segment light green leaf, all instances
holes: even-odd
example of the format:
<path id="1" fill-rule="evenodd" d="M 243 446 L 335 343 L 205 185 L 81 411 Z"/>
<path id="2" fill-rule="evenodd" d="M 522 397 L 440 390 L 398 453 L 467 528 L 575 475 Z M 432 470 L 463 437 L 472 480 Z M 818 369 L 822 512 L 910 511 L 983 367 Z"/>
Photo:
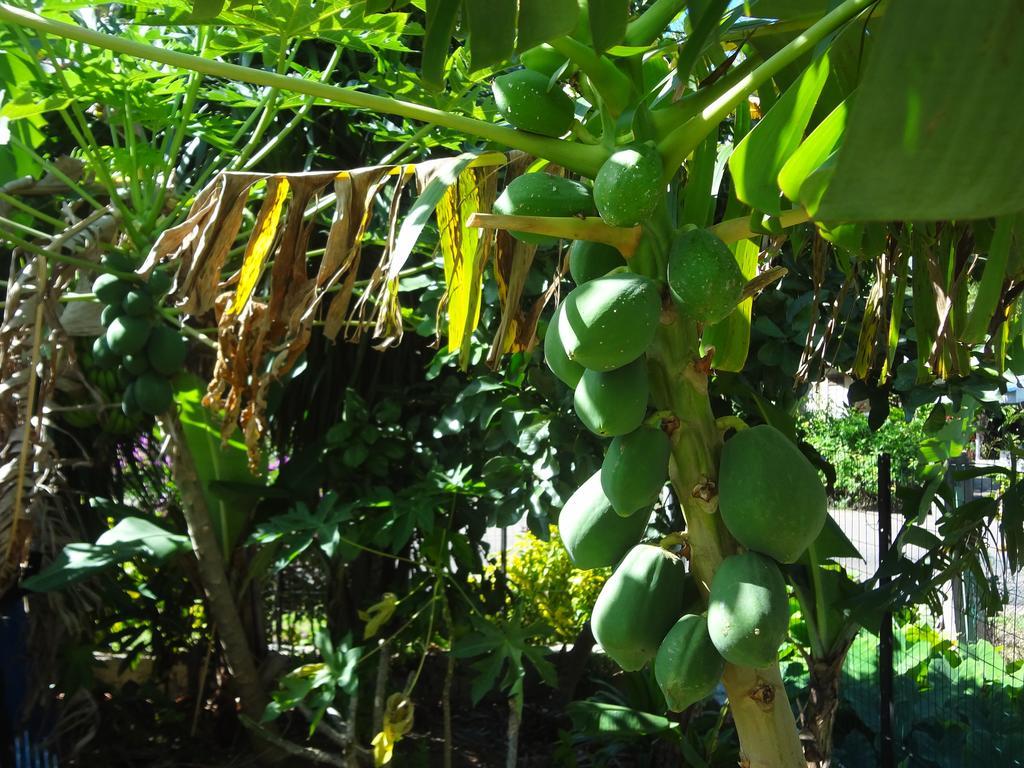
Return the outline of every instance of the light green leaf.
<path id="1" fill-rule="evenodd" d="M 263 485 L 263 481 L 250 472 L 246 448 L 238 429 L 225 445 L 221 445 L 221 420 L 201 403 L 205 388 L 199 379 L 189 374 L 175 379 L 175 397 L 186 443 L 193 457 L 214 527 L 225 556 L 229 554 L 245 527 L 248 515 L 257 497 L 253 494 L 224 491 L 214 492 L 212 485 L 219 481 L 229 488 L 231 484 L 244 484 L 258 487 Z"/>
<path id="2" fill-rule="evenodd" d="M 971 219 L 1006 214 L 1024 209 L 1024 145 L 1011 127 L 1020 123 L 1020 95 L 1024 86 L 1024 19 L 1018 0 L 992 0 L 981 9 L 971 0 L 947 0 L 924 11 L 915 3 L 889 3 L 880 31 L 851 112 L 847 132 L 831 178 L 819 204 L 810 212 L 818 219 L 838 221 Z"/>
<path id="3" fill-rule="evenodd" d="M 621 42 L 625 35 L 629 12 L 629 0 L 588 0 L 588 17 L 593 47 L 597 53 L 601 53 Z"/>
<path id="4" fill-rule="evenodd" d="M 425 86 L 434 90 L 444 90 L 444 69 L 448 54 L 461 0 L 426 0 L 426 29 L 424 37 L 421 65 L 421 79 Z"/>
<path id="5" fill-rule="evenodd" d="M 468 28 L 471 70 L 476 71 L 500 64 L 509 59 L 513 53 L 516 29 L 517 4 L 515 0 L 464 0 L 464 22 Z"/>
<path id="6" fill-rule="evenodd" d="M 516 45 L 517 51 L 523 51 L 572 32 L 576 26 L 579 15 L 579 8 L 577 0 L 519 0 L 518 35 Z"/>
<path id="7" fill-rule="evenodd" d="M 728 161 L 738 198 L 756 209 L 775 215 L 782 214 L 777 178 L 784 165 L 799 145 L 829 73 L 829 61 L 826 55 L 807 66 L 801 77 L 793 83 L 767 113 L 738 145 Z"/>
<path id="8" fill-rule="evenodd" d="M 973 344 L 983 341 L 990 324 L 996 312 L 1002 294 L 1013 237 L 1016 216 L 999 218 L 992 240 L 976 298 L 970 312 L 962 337 L 964 341 Z"/>
<path id="9" fill-rule="evenodd" d="M 779 172 L 777 180 L 779 187 L 785 196 L 794 202 L 801 199 L 800 189 L 807 177 L 824 163 L 833 152 L 841 139 L 845 129 L 848 110 L 848 100 L 839 104 L 807 137 L 793 153 Z"/>

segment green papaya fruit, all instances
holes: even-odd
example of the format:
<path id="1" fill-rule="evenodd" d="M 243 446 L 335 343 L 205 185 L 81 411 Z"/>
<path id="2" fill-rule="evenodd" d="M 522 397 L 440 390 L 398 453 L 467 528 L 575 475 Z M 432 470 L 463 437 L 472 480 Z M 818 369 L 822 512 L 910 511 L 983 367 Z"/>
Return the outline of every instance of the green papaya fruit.
<path id="1" fill-rule="evenodd" d="M 562 136 L 570 130 L 575 116 L 575 103 L 556 85 L 549 87 L 550 77 L 535 71 L 524 69 L 495 77 L 492 83 L 492 91 L 498 111 L 511 125 L 521 130 L 556 138 Z"/>
<path id="2" fill-rule="evenodd" d="M 147 316 L 152 312 L 154 305 L 153 299 L 145 286 L 139 285 L 128 291 L 122 302 L 122 306 L 125 314 L 135 317 L 143 317 Z"/>
<path id="3" fill-rule="evenodd" d="M 656 680 L 671 711 L 681 711 L 709 695 L 716 687 L 725 670 L 725 661 L 712 643 L 708 630 L 706 616 L 689 614 L 680 618 L 667 633 L 657 652 L 654 668 Z"/>
<path id="4" fill-rule="evenodd" d="M 626 265 L 626 261 L 619 251 L 615 247 L 602 243 L 598 243 L 581 240 L 575 240 L 572 245 L 569 254 L 569 271 L 574 282 L 579 285 L 604 276 L 612 270 Z"/>
<path id="5" fill-rule="evenodd" d="M 103 303 L 109 305 L 115 305 L 119 306 L 130 288 L 130 283 L 110 274 L 101 274 L 93 281 L 92 290 L 95 296 Z"/>
<path id="6" fill-rule="evenodd" d="M 107 344 L 111 351 L 121 356 L 136 353 L 143 349 L 150 334 L 151 324 L 147 319 L 122 315 L 113 320 L 107 328 L 105 336 Z"/>
<path id="7" fill-rule="evenodd" d="M 642 355 L 652 342 L 658 328 L 661 310 L 661 301 L 656 282 L 632 273 L 619 273 L 594 279 L 579 286 L 569 293 L 564 303 L 565 309 L 559 319 L 559 333 L 568 357 L 589 369 L 599 371 L 611 371 L 635 360 Z"/>
<path id="8" fill-rule="evenodd" d="M 571 75 L 577 68 L 573 65 L 566 66 L 569 60 L 547 44 L 541 44 L 520 53 L 520 62 L 528 69 L 541 74 L 550 80 L 553 76 L 561 70 L 564 76 Z"/>
<path id="9" fill-rule="evenodd" d="M 123 413 L 130 417 L 140 415 L 142 411 L 135 394 L 134 382 L 126 387 L 122 396 L 121 407 Z"/>
<path id="10" fill-rule="evenodd" d="M 594 636 L 607 655 L 626 671 L 638 670 L 655 657 L 665 635 L 676 621 L 697 599 L 696 588 L 686 570 L 682 559 L 660 547 L 640 544 L 629 551 L 603 586 L 593 609 L 591 623 Z"/>
<path id="11" fill-rule="evenodd" d="M 712 579 L 707 618 L 709 635 L 716 648 L 727 662 L 746 667 L 764 667 L 776 662 L 778 648 L 787 635 L 790 614 L 785 582 L 777 564 L 769 558 L 756 552 L 747 552 L 728 557 L 720 564 Z"/>
<path id="12" fill-rule="evenodd" d="M 600 216 L 608 224 L 619 227 L 631 227 L 646 221 L 653 215 L 664 196 L 665 185 L 662 181 L 663 165 L 659 154 L 653 145 L 643 144 L 618 150 L 603 163 L 595 178 L 594 187 L 594 200 Z"/>
<path id="13" fill-rule="evenodd" d="M 123 272 L 134 272 L 136 267 L 135 260 L 124 253 L 118 252 L 107 252 L 102 255 L 100 260 L 101 264 L 111 269 Z"/>
<path id="14" fill-rule="evenodd" d="M 622 516 L 627 516 L 656 502 L 668 477 L 668 465 L 671 449 L 669 437 L 660 429 L 643 425 L 631 432 L 614 438 L 605 454 L 600 473 L 602 489 L 617 513 Z"/>
<path id="15" fill-rule="evenodd" d="M 130 374 L 137 377 L 147 372 L 150 368 L 148 360 L 145 354 L 139 353 L 126 355 L 122 359 L 122 364 L 125 370 Z"/>
<path id="16" fill-rule="evenodd" d="M 168 293 L 172 284 L 172 278 L 166 272 L 159 270 L 155 270 L 150 274 L 147 285 L 150 294 L 157 297 L 162 296 Z"/>
<path id="17" fill-rule="evenodd" d="M 681 315 L 705 324 L 712 324 L 720 321 L 730 314 L 740 302 L 746 281 L 732 252 L 722 240 L 706 229 L 694 228 L 676 233 L 670 245 L 668 258 L 667 279 L 670 292 Z"/>
<path id="18" fill-rule="evenodd" d="M 187 355 L 187 344 L 181 334 L 164 324 L 159 324 L 153 330 L 147 342 L 145 352 L 150 366 L 157 372 L 166 376 L 172 376 L 182 369 Z"/>
<path id="19" fill-rule="evenodd" d="M 101 324 L 105 327 L 108 327 L 112 321 L 122 313 L 122 308 L 118 305 L 105 305 L 101 311 L 100 320 Z"/>
<path id="20" fill-rule="evenodd" d="M 113 368 L 117 363 L 118 359 L 118 355 L 111 350 L 104 335 L 101 335 L 94 340 L 91 350 L 92 352 L 93 363 L 97 369 L 104 369 Z"/>
<path id="21" fill-rule="evenodd" d="M 136 379 L 132 387 L 135 402 L 143 413 L 157 415 L 167 410 L 173 402 L 173 388 L 169 380 L 154 372 L 147 372 Z"/>
<path id="22" fill-rule="evenodd" d="M 625 518 L 616 514 L 601 487 L 599 471 L 581 485 L 564 504 L 558 518 L 558 528 L 561 539 L 572 561 L 577 568 L 586 570 L 615 565 L 643 536 L 650 518 L 650 509 Z"/>
<path id="23" fill-rule="evenodd" d="M 558 331 L 558 317 L 563 310 L 564 302 L 556 308 L 554 315 L 546 330 L 544 341 L 544 358 L 548 367 L 556 377 L 569 387 L 574 389 L 578 384 L 584 372 L 584 368 L 566 356 Z"/>
<path id="24" fill-rule="evenodd" d="M 494 213 L 502 215 L 569 217 L 591 214 L 594 210 L 591 191 L 585 186 L 575 181 L 543 172 L 536 172 L 519 175 L 507 185 L 492 207 Z M 525 232 L 509 231 L 513 236 L 527 243 L 543 246 L 557 244 L 557 238 Z"/>
<path id="25" fill-rule="evenodd" d="M 783 433 L 768 425 L 761 425 L 738 432 L 724 443 L 719 474 L 719 508 L 724 524 L 740 544 L 747 548 L 767 555 L 782 563 L 794 563 L 820 533 L 827 519 L 827 493 L 815 467 Z"/>
<path id="26" fill-rule="evenodd" d="M 649 384 L 646 359 L 641 358 L 627 365 L 612 371 L 605 372 L 585 370 L 574 392 L 575 412 L 586 427 L 596 434 L 605 437 L 613 437 L 631 432 L 640 427 L 646 412 L 649 394 Z"/>

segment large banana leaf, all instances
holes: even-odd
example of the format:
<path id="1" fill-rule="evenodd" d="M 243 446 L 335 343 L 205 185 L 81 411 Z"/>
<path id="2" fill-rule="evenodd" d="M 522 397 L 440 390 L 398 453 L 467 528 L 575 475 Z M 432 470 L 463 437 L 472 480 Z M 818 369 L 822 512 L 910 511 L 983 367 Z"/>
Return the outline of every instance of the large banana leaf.
<path id="1" fill-rule="evenodd" d="M 1019 97 L 1024 88 L 1024 17 L 1018 0 L 992 0 L 981 7 L 970 0 L 949 0 L 924 6 L 903 1 L 889 5 L 851 112 L 844 140 L 820 200 L 801 200 L 817 220 L 835 221 L 973 219 L 1024 210 L 1024 144 L 1019 140 L 1017 127 L 1024 113 Z"/>

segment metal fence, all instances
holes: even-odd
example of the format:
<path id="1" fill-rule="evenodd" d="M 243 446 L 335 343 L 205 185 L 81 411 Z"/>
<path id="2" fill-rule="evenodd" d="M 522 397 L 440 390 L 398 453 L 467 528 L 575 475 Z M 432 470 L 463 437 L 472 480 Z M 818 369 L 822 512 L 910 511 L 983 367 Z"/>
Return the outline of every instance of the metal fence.
<path id="1" fill-rule="evenodd" d="M 975 596 L 977 591 L 968 577 L 947 584 L 942 610 L 937 613 L 922 608 L 914 622 L 902 626 L 892 623 L 891 641 L 887 641 L 885 630 L 877 637 L 862 629 L 847 656 L 841 690 L 843 701 L 837 728 L 837 763 L 852 768 L 867 765 L 922 767 L 983 765 L 987 768 L 1024 767 L 1024 654 L 1024 573 L 1009 572 L 993 527 L 989 559 L 1000 588 L 1005 591 L 1005 603 L 996 615 L 986 615 Z M 885 519 L 878 509 L 835 509 L 829 510 L 865 559 L 842 561 L 849 572 L 863 579 L 875 573 L 886 544 Z M 960 504 L 997 491 L 990 477 L 981 477 L 955 482 L 957 500 Z M 897 508 L 890 513 L 888 531 L 898 532 L 904 520 Z M 936 520 L 925 521 L 924 526 L 935 532 Z"/>

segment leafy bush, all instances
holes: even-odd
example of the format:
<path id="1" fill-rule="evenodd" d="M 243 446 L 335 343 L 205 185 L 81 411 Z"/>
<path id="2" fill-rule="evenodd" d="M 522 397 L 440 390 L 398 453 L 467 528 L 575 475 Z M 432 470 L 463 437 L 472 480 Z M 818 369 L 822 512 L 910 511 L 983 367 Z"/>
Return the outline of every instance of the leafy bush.
<path id="1" fill-rule="evenodd" d="M 825 412 L 806 413 L 801 423 L 806 439 L 835 467 L 836 479 L 832 495 L 836 502 L 855 506 L 869 505 L 874 502 L 877 492 L 876 458 L 881 453 L 889 453 L 892 457 L 893 478 L 898 487 L 913 482 L 922 462 L 918 447 L 925 438 L 924 426 L 925 414 L 920 410 L 909 423 L 902 416 L 898 409 L 894 409 L 879 430 L 871 432 L 867 415 L 855 409 L 848 409 L 840 416 Z"/>
<path id="2" fill-rule="evenodd" d="M 549 642 L 572 643 L 589 618 L 591 609 L 603 584 L 611 572 L 610 567 L 585 571 L 576 569 L 561 542 L 556 526 L 551 526 L 549 540 L 545 542 L 530 533 L 523 534 L 508 552 L 506 577 L 514 594 L 508 598 L 508 605 L 515 604 L 521 620 L 524 624 L 541 622 L 550 629 Z M 491 564 L 487 574 L 493 578 L 499 566 Z"/>
<path id="3" fill-rule="evenodd" d="M 1024 671 L 1020 662 L 1008 662 L 999 648 L 984 640 L 968 644 L 957 644 L 926 625 L 914 623 L 894 628 L 893 688 L 895 749 L 899 764 L 925 768 L 950 768 L 969 765 L 1018 766 L 1024 764 L 1018 755 L 1021 739 L 1018 723 L 1024 712 Z M 836 721 L 834 765 L 851 767 L 879 764 L 877 733 L 880 714 L 878 637 L 863 630 L 854 642 L 847 657 L 840 686 L 840 708 Z M 784 665 L 787 684 L 798 690 L 806 685 L 806 667 L 795 653 Z"/>

